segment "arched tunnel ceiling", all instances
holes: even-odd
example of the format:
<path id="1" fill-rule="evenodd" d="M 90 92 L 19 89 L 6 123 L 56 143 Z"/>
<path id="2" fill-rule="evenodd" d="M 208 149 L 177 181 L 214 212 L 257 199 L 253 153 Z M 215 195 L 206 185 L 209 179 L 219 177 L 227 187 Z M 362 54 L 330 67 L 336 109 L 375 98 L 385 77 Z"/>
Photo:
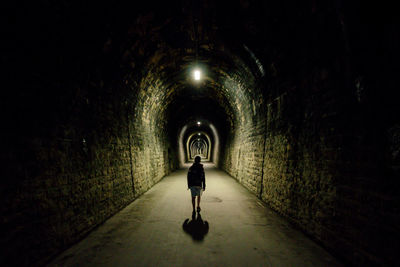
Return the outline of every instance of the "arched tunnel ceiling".
<path id="1" fill-rule="evenodd" d="M 63 45 L 59 47 L 56 39 L 50 43 L 60 50 L 65 49 L 75 56 L 59 58 L 65 68 L 71 69 L 70 73 L 60 70 L 66 78 L 79 76 L 76 72 L 87 69 L 95 69 L 94 73 L 82 78 L 98 84 L 109 83 L 102 88 L 110 86 L 128 102 L 143 99 L 147 104 L 132 111 L 136 114 L 145 114 L 147 120 L 151 119 L 166 123 L 174 131 L 192 118 L 202 116 L 214 121 L 218 128 L 232 128 L 251 119 L 262 105 L 264 92 L 259 92 L 260 88 L 268 89 L 255 83 L 261 75 L 267 78 L 275 77 L 278 70 L 281 80 L 285 80 L 290 68 L 296 68 L 303 55 L 291 58 L 290 63 L 282 67 L 283 62 L 294 53 L 298 51 L 298 43 L 308 24 L 304 18 L 311 16 L 314 9 L 329 4 L 298 3 L 294 1 L 277 2 L 273 1 L 203 1 L 197 0 L 158 2 L 149 0 L 142 2 L 97 3 L 91 7 L 74 3 L 53 3 L 51 8 L 64 10 L 60 18 L 66 20 L 58 32 Z M 193 84 L 190 73 L 197 60 L 205 68 L 205 78 L 199 85 Z M 39 18 L 40 26 L 50 31 L 51 27 Z M 41 47 L 39 41 L 31 47 L 40 51 L 49 47 Z M 43 56 L 34 61 L 48 63 L 48 59 Z M 73 66 L 75 58 L 80 58 L 79 67 Z M 249 110 L 255 112 L 243 112 L 243 105 Z M 296 25 L 302 22 L 305 27 Z M 115 85 L 116 81 L 124 86 Z M 54 89 L 48 92 L 54 94 Z"/>
<path id="2" fill-rule="evenodd" d="M 216 1 L 182 1 L 178 4 L 167 7 L 165 4 L 142 10 L 131 23 L 123 46 L 122 61 L 125 69 L 127 83 L 133 88 L 141 88 L 139 95 L 147 99 L 148 103 L 142 108 L 146 118 L 168 123 L 169 128 L 173 136 L 190 118 L 201 117 L 212 120 L 221 132 L 231 129 L 240 121 L 244 122 L 249 121 L 251 114 L 242 112 L 241 107 L 255 105 L 252 99 L 262 102 L 262 97 L 255 84 L 255 77 L 263 74 L 260 70 L 260 62 L 249 48 L 250 44 L 243 44 L 243 37 L 249 33 L 246 22 L 242 25 L 236 21 L 226 21 L 227 16 L 233 18 L 237 9 L 249 8 L 248 3 Z M 193 82 L 191 72 L 195 66 L 200 66 L 203 72 L 203 80 L 197 84 Z M 241 17 L 244 23 L 247 18 Z M 138 79 L 142 81 L 137 84 Z"/>
<path id="3" fill-rule="evenodd" d="M 252 104 L 252 99 L 262 99 L 254 83 L 255 76 L 259 75 L 254 58 L 254 54 L 249 55 L 249 48 L 240 42 L 231 42 L 229 47 L 218 38 L 212 39 L 206 36 L 209 32 L 202 33 L 204 39 L 200 39 L 198 31 L 201 26 L 192 28 L 188 23 L 182 32 L 191 42 L 181 44 L 184 47 L 176 48 L 167 43 L 162 39 L 157 41 L 161 43 L 144 64 L 146 70 L 139 85 L 142 91 L 142 95 L 159 95 L 153 102 L 148 104 L 152 113 L 148 118 L 156 118 L 160 121 L 171 122 L 168 127 L 177 129 L 191 117 L 203 117 L 215 122 L 217 126 L 224 132 L 229 128 L 233 128 L 235 123 L 240 120 L 245 121 L 251 114 L 241 112 L 241 106 Z M 193 81 L 191 73 L 195 67 L 200 67 L 202 74 L 202 80 L 198 82 Z M 162 38 L 161 35 L 154 34 L 158 38 Z M 191 18 L 194 22 L 197 18 Z"/>
<path id="4" fill-rule="evenodd" d="M 71 73 L 61 71 L 63 76 L 86 80 L 94 80 L 106 88 L 110 84 L 129 101 L 135 101 L 137 95 L 142 96 L 158 95 L 157 99 L 150 99 L 143 111 L 147 118 L 152 118 L 158 121 L 168 121 L 177 125 L 186 120 L 184 114 L 191 115 L 187 109 L 179 113 L 166 112 L 166 108 L 172 110 L 181 104 L 182 99 L 187 99 L 188 105 L 215 107 L 214 112 L 204 110 L 202 115 L 212 119 L 209 115 L 215 117 L 217 128 L 231 128 L 240 120 L 244 121 L 249 114 L 241 114 L 240 109 L 242 105 L 252 105 L 251 99 L 261 99 L 253 82 L 255 76 L 261 75 L 258 64 L 264 59 L 255 60 L 269 45 L 257 36 L 267 19 L 260 10 L 267 10 L 268 4 L 258 1 L 205 1 L 195 0 L 162 2 L 149 0 L 140 2 L 93 3 L 93 8 L 90 3 L 48 3 L 56 10 L 63 10 L 61 17 L 65 22 L 60 30 L 62 37 L 58 40 L 54 39 L 54 47 L 58 47 L 58 42 L 63 44 L 58 50 L 68 50 L 73 56 L 60 59 L 65 67 L 71 64 Z M 190 71 L 196 61 L 205 67 L 205 80 L 198 86 L 192 84 Z M 39 25 L 44 29 L 52 30 L 48 24 L 52 22 L 43 20 Z M 90 76 L 83 77 L 85 69 L 94 69 Z M 31 48 L 40 51 L 48 47 L 41 48 L 39 42 Z M 43 57 L 33 61 L 40 62 L 48 62 Z M 74 66 L 74 60 L 80 58 L 79 66 Z M 157 88 L 149 90 L 150 83 Z M 116 81 L 124 85 L 115 85 Z M 91 23 L 82 24 L 85 20 Z"/>

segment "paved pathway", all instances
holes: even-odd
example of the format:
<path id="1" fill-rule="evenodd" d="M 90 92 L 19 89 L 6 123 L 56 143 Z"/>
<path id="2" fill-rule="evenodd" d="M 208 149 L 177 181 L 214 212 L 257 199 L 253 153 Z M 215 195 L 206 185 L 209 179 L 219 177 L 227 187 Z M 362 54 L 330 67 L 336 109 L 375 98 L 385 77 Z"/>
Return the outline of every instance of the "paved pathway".
<path id="1" fill-rule="evenodd" d="M 278 266 L 342 266 L 332 256 L 301 233 L 293 228 L 284 220 L 264 205 L 253 195 L 224 172 L 206 165 L 206 178 L 207 188 L 203 195 L 201 217 L 192 221 L 192 209 L 190 199 L 190 192 L 186 190 L 186 169 L 177 171 L 166 177 L 143 195 L 91 233 L 86 238 L 57 257 L 49 266 L 172 266 Z"/>

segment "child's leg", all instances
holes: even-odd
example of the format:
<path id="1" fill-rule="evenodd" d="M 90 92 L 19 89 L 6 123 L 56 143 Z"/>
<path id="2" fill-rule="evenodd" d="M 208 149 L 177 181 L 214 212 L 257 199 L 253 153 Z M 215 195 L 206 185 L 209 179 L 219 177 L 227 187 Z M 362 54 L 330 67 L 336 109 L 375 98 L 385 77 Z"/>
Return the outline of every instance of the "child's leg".
<path id="1" fill-rule="evenodd" d="M 201 199 L 200 195 L 198 196 L 196 197 L 198 197 L 197 200 L 197 205 L 199 209 L 200 207 L 200 199 Z"/>
<path id="2" fill-rule="evenodd" d="M 195 210 L 195 198 L 197 197 L 192 197 L 192 201 L 193 211 Z"/>

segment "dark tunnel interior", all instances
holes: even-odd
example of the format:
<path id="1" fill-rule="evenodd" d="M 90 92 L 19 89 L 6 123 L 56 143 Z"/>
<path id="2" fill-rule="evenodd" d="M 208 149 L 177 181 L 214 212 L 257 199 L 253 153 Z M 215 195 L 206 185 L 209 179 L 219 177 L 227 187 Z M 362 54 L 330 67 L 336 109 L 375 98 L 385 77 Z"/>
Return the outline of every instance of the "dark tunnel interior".
<path id="1" fill-rule="evenodd" d="M 400 247 L 399 184 L 400 156 L 400 107 L 398 100 L 399 19 L 395 7 L 376 2 L 331 0 L 327 1 L 209 0 L 149 1 L 33 1 L 12 7 L 6 16 L 2 60 L 7 66 L 6 79 L 12 86 L 1 89 L 3 111 L 1 196 L 2 266 L 32 266 L 43 265 L 139 197 L 164 177 L 191 161 L 198 154 L 229 174 L 267 205 L 349 266 L 393 266 L 399 263 L 397 254 Z M 196 80 L 194 71 L 200 71 L 200 79 Z"/>

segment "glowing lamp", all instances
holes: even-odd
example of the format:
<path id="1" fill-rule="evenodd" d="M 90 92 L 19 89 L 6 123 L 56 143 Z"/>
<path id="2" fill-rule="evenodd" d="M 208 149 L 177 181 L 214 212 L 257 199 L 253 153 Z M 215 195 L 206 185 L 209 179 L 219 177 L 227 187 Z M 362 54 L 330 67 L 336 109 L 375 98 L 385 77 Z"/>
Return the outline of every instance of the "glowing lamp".
<path id="1" fill-rule="evenodd" d="M 200 70 L 195 70 L 194 73 L 194 79 L 197 81 L 199 81 L 201 76 L 201 74 Z"/>

